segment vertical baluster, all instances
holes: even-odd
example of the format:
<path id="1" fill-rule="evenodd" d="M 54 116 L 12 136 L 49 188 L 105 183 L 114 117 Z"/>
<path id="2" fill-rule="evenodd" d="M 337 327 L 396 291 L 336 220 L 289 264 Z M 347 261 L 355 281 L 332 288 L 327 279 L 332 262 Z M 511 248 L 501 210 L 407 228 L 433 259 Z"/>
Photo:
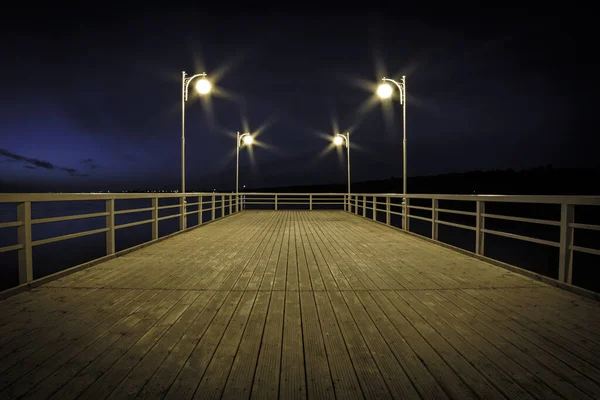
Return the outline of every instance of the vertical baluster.
<path id="1" fill-rule="evenodd" d="M 571 259 L 572 253 L 569 248 L 569 246 L 572 242 L 572 229 L 569 225 L 574 222 L 574 206 L 564 203 L 561 206 L 560 235 L 559 264 L 558 281 L 567 282 L 572 279 L 572 272 L 568 268 L 573 264 Z"/>
<path id="2" fill-rule="evenodd" d="M 158 222 L 159 224 L 158 217 L 158 198 L 154 197 L 156 198 L 152 198 L 152 221 L 153 219 L 152 226 L 152 239 L 154 240 L 158 239 Z"/>
<path id="3" fill-rule="evenodd" d="M 372 198 L 372 219 L 375 220 L 376 220 L 377 212 L 377 198 L 378 197 L 374 196 Z"/>
<path id="4" fill-rule="evenodd" d="M 211 215 L 211 220 L 215 220 L 216 212 L 216 196 L 213 192 L 212 196 L 212 200 Z"/>
<path id="5" fill-rule="evenodd" d="M 109 214 L 105 217 L 106 223 L 106 228 L 108 229 L 106 233 L 106 253 L 107 255 L 115 253 L 115 213 L 114 215 L 115 208 L 114 199 L 106 200 L 106 212 Z"/>
<path id="6" fill-rule="evenodd" d="M 31 219 L 31 202 L 27 201 L 18 204 L 17 209 L 17 217 L 21 224 L 17 230 L 18 242 L 22 247 L 18 250 L 19 282 L 21 284 L 27 283 L 33 280 L 32 240 Z"/>
<path id="7" fill-rule="evenodd" d="M 484 256 L 485 231 L 484 233 L 485 225 L 485 201 L 476 201 L 476 239 L 475 250 L 476 254 Z"/>
<path id="8" fill-rule="evenodd" d="M 390 197 L 388 196 L 386 196 L 386 224 L 389 225 L 390 225 L 391 221 L 390 206 Z"/>
<path id="9" fill-rule="evenodd" d="M 432 239 L 437 240 L 438 240 L 438 222 L 437 224 L 438 218 L 438 200 L 436 199 L 432 199 L 432 213 L 431 211 L 432 224 L 431 229 L 432 227 Z"/>
<path id="10" fill-rule="evenodd" d="M 403 204 L 404 204 L 403 211 L 403 221 L 404 221 L 403 225 L 403 229 L 408 232 L 410 231 L 410 210 L 409 205 L 410 203 L 408 198 L 405 198 Z"/>

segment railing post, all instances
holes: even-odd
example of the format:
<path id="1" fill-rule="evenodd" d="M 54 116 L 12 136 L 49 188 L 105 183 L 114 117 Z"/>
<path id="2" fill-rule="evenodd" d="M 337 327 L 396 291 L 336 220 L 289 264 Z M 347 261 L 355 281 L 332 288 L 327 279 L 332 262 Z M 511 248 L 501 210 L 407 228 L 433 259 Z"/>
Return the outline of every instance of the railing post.
<path id="1" fill-rule="evenodd" d="M 432 224 L 431 229 L 432 227 L 432 232 L 431 236 L 433 240 L 438 240 L 438 223 L 437 223 L 439 215 L 437 210 L 438 208 L 438 200 L 436 199 L 432 199 L 432 213 L 431 211 Z"/>
<path id="2" fill-rule="evenodd" d="M 363 205 L 362 212 L 362 216 L 365 217 L 366 217 L 366 196 L 363 195 L 362 198 L 363 196 L 362 205 Z"/>
<path id="3" fill-rule="evenodd" d="M 375 220 L 376 220 L 377 206 L 376 202 L 377 198 L 378 197 L 374 196 L 372 198 L 372 219 Z"/>
<path id="4" fill-rule="evenodd" d="M 356 195 L 355 198 L 355 205 L 354 212 L 356 216 L 358 213 L 358 195 Z"/>
<path id="5" fill-rule="evenodd" d="M 274 205 L 274 209 L 277 210 L 278 210 L 278 196 L 279 195 L 275 194 Z"/>
<path id="6" fill-rule="evenodd" d="M 31 202 L 27 202 L 18 203 L 17 210 L 17 217 L 21 224 L 18 228 L 18 243 L 22 246 L 18 251 L 18 262 L 19 268 L 18 272 L 19 276 L 19 283 L 22 284 L 29 282 L 33 280 L 32 240 L 31 221 Z"/>
<path id="7" fill-rule="evenodd" d="M 115 254 L 115 228 L 114 199 L 106 200 L 106 211 L 108 214 L 105 219 L 106 219 L 106 228 L 108 229 L 106 233 L 106 255 Z"/>
<path id="8" fill-rule="evenodd" d="M 389 225 L 390 225 L 391 221 L 390 206 L 390 197 L 388 196 L 386 196 L 386 224 Z"/>
<path id="9" fill-rule="evenodd" d="M 403 229 L 408 232 L 410 231 L 410 219 L 409 214 L 410 216 L 409 199 L 404 197 L 403 202 Z"/>
<path id="10" fill-rule="evenodd" d="M 231 215 L 233 212 L 233 196 L 231 195 L 229 195 L 229 214 Z"/>
<path id="11" fill-rule="evenodd" d="M 344 202 L 343 200 L 344 207 L 344 211 L 350 211 L 349 196 L 345 194 L 344 197 Z"/>
<path id="12" fill-rule="evenodd" d="M 225 202 L 225 195 L 221 195 L 221 203 L 220 201 L 221 209 L 221 217 L 224 217 L 225 215 L 225 207 L 226 209 Z"/>
<path id="13" fill-rule="evenodd" d="M 158 238 L 158 198 L 152 198 L 152 220 L 153 218 L 152 227 L 152 236 L 153 240 L 159 239 Z"/>
<path id="14" fill-rule="evenodd" d="M 212 196 L 212 203 L 211 216 L 211 220 L 215 220 L 216 212 L 216 196 L 214 193 Z"/>
<path id="15" fill-rule="evenodd" d="M 309 197 L 309 210 L 313 210 L 312 199 L 312 194 L 310 194 Z"/>
<path id="16" fill-rule="evenodd" d="M 186 200 L 184 196 L 183 196 L 181 197 L 180 198 L 180 223 L 179 230 L 184 230 L 186 227 L 186 218 L 185 213 L 186 209 L 185 204 L 186 204 Z"/>
<path id="17" fill-rule="evenodd" d="M 572 283 L 572 252 L 569 248 L 572 242 L 573 232 L 573 228 L 568 226 L 574 222 L 574 206 L 562 202 L 561 207 L 560 234 L 559 261 L 558 281 Z"/>
<path id="18" fill-rule="evenodd" d="M 484 255 L 484 247 L 485 231 L 484 233 L 485 225 L 485 201 L 476 201 L 476 236 L 475 253 L 479 255 Z"/>
<path id="19" fill-rule="evenodd" d="M 198 225 L 202 225 L 203 221 L 203 197 L 204 196 L 200 195 L 198 197 Z"/>

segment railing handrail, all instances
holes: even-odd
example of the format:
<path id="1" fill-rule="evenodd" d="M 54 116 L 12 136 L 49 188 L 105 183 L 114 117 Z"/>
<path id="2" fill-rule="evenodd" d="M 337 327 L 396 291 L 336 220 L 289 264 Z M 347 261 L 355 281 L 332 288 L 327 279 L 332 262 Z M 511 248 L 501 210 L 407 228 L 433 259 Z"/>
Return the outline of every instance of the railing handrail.
<path id="1" fill-rule="evenodd" d="M 319 195 L 328 196 L 341 196 L 348 195 L 348 193 L 342 192 L 336 192 L 338 193 L 330 192 L 326 193 L 316 192 L 240 192 L 239 195 L 254 195 L 271 196 L 275 195 L 282 196 L 311 196 L 309 195 L 315 196 Z"/>
<path id="2" fill-rule="evenodd" d="M 351 193 L 350 196 L 368 196 L 419 199 L 426 199 L 472 201 L 478 200 L 503 202 L 558 204 L 564 203 L 582 205 L 600 205 L 600 196 L 584 195 L 511 195 L 477 194 L 412 194 L 384 193 Z M 220 195 L 235 195 L 235 192 L 190 192 L 182 193 L 140 192 L 138 193 L 0 193 L 0 203 L 8 203 L 24 201 L 58 201 L 83 200 L 129 199 L 152 198 L 156 197 L 163 198 L 171 198 Z M 325 193 L 317 192 L 239 192 L 239 196 L 271 196 L 275 195 L 282 196 L 343 196 L 349 194 L 341 192 L 337 193 L 329 192 Z"/>
<path id="3" fill-rule="evenodd" d="M 503 202 L 526 203 L 559 204 L 565 203 L 579 205 L 600 205 L 600 196 L 588 195 L 513 195 L 473 194 L 406 194 L 406 195 L 394 193 L 351 193 L 350 196 L 385 197 L 419 199 L 454 200 L 461 201 L 474 201 L 478 200 L 483 201 Z"/>
<path id="4" fill-rule="evenodd" d="M 90 193 L 0 193 L 0 203 L 10 203 L 26 201 L 32 202 L 65 201 L 78 200 L 76 201 L 97 200 L 122 199 L 138 199 L 165 198 L 198 197 L 196 196 L 234 196 L 236 192 L 197 192 L 175 193 L 147 192 L 133 193 L 97 193 L 94 192 Z"/>

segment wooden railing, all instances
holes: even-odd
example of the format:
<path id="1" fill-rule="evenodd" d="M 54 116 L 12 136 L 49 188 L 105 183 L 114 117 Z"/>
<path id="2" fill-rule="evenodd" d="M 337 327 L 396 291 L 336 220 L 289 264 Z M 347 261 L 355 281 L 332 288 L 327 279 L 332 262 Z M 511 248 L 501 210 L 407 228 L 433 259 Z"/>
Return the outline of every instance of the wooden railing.
<path id="1" fill-rule="evenodd" d="M 474 243 L 472 253 L 484 257 L 491 257 L 486 252 L 485 241 L 491 235 L 540 244 L 558 249 L 558 277 L 559 282 L 573 283 L 573 253 L 577 252 L 600 256 L 600 241 L 593 241 L 592 245 L 577 244 L 575 237 L 582 231 L 600 231 L 600 224 L 585 220 L 585 213 L 577 212 L 578 208 L 592 208 L 592 215 L 600 215 L 600 196 L 521 196 L 499 195 L 427 195 L 315 193 L 240 193 L 238 197 L 233 193 L 165 193 L 93 194 L 0 194 L 0 203 L 12 203 L 16 208 L 16 220 L 0 222 L 0 233 L 9 228 L 17 228 L 17 242 L 0 248 L 0 253 L 18 251 L 19 284 L 26 284 L 33 280 L 33 268 L 32 247 L 104 232 L 106 243 L 106 255 L 115 254 L 115 232 L 120 229 L 145 224 L 151 225 L 152 241 L 159 238 L 159 222 L 175 218 L 179 219 L 179 232 L 188 229 L 188 216 L 198 215 L 198 222 L 194 226 L 245 210 L 261 209 L 282 210 L 290 209 L 319 210 L 342 210 L 439 241 L 439 226 L 448 226 L 474 232 Z M 32 226 L 55 222 L 103 217 L 106 221 L 101 228 L 49 237 L 37 240 L 32 240 Z M 104 201 L 104 210 L 88 213 L 32 218 L 32 203 L 61 202 Z M 510 221 L 524 224 L 542 226 L 557 233 L 555 240 L 490 227 L 493 221 Z M 554 207 L 550 217 L 511 215 L 511 205 L 525 204 Z M 151 213 L 151 218 L 119 224 L 115 224 L 115 217 L 142 212 Z M 114 205 L 127 200 L 144 200 L 150 201 L 147 206 L 122 209 Z M 423 221 L 429 225 L 430 231 L 424 233 L 411 228 L 411 221 Z M 160 210 L 176 209 L 174 214 L 160 216 Z M 175 200 L 177 204 L 160 204 L 169 199 Z M 470 222 L 458 221 L 455 217 L 467 218 Z M 206 212 L 210 212 L 210 216 L 204 220 L 202 216 Z M 499 205 L 503 205 L 501 211 L 493 211 Z"/>
<path id="2" fill-rule="evenodd" d="M 366 218 L 368 210 L 373 220 L 377 220 L 380 213 L 384 216 L 384 221 L 379 221 L 389 225 L 393 215 L 401 217 L 400 229 L 411 232 L 411 220 L 421 220 L 430 224 L 431 231 L 427 236 L 435 241 L 439 240 L 438 233 L 440 225 L 450 226 L 475 232 L 474 254 L 487 257 L 485 250 L 485 240 L 487 235 L 499 236 L 559 248 L 558 281 L 572 283 L 573 269 L 573 253 L 578 252 L 600 256 L 600 241 L 596 241 L 596 246 L 592 247 L 574 244 L 577 231 L 600 231 L 600 225 L 575 221 L 576 207 L 589 207 L 596 208 L 588 214 L 600 215 L 600 196 L 528 196 L 506 195 L 414 195 L 382 194 L 352 194 L 347 196 L 346 210 Z M 552 227 L 558 230 L 559 240 L 548 240 L 486 227 L 493 220 L 503 220 Z M 500 203 L 511 205 L 527 204 L 538 205 L 553 205 L 556 209 L 555 218 L 534 218 L 511 215 L 507 212 L 498 213 L 486 212 L 486 206 Z M 458 215 L 471 217 L 471 224 L 448 221 L 450 215 Z M 461 204 L 465 206 L 457 207 L 451 205 Z M 503 208 L 510 212 L 510 206 Z"/>
<path id="3" fill-rule="evenodd" d="M 17 228 L 17 243 L 0 248 L 0 254 L 5 252 L 18 251 L 18 264 L 19 284 L 30 283 L 33 279 L 33 264 L 32 249 L 37 246 L 70 239 L 101 233 L 105 233 L 106 243 L 106 255 L 115 254 L 115 232 L 120 229 L 147 224 L 151 224 L 152 234 L 152 240 L 157 240 L 159 236 L 159 223 L 166 220 L 179 218 L 179 231 L 187 229 L 187 220 L 190 215 L 198 215 L 198 221 L 196 225 L 200 225 L 204 222 L 202 216 L 205 211 L 210 211 L 209 222 L 237 212 L 240 208 L 240 204 L 234 193 L 186 193 L 185 195 L 176 193 L 159 193 L 101 194 L 91 193 L 87 194 L 59 194 L 0 194 L 0 203 L 13 203 L 16 207 L 16 221 L 0 222 L 0 230 L 7 228 Z M 96 202 L 102 200 L 105 204 L 103 212 L 63 215 L 54 217 L 32 218 L 32 203 L 65 202 L 70 201 L 82 202 L 87 201 Z M 32 240 L 32 227 L 36 225 L 73 220 L 98 218 L 105 217 L 105 227 L 36 240 Z M 151 211 L 151 218 L 122 224 L 115 224 L 115 216 L 131 214 Z M 150 201 L 150 206 L 125 209 L 115 209 L 115 202 L 145 199 Z M 177 199 L 177 204 L 160 205 L 158 201 L 167 199 Z M 169 215 L 159 216 L 160 210 L 176 209 L 177 212 Z"/>
<path id="4" fill-rule="evenodd" d="M 272 209 L 276 210 L 293 209 L 315 210 L 336 209 L 340 210 L 345 209 L 347 195 L 338 193 L 244 193 L 240 195 L 244 210 L 261 209 Z"/>

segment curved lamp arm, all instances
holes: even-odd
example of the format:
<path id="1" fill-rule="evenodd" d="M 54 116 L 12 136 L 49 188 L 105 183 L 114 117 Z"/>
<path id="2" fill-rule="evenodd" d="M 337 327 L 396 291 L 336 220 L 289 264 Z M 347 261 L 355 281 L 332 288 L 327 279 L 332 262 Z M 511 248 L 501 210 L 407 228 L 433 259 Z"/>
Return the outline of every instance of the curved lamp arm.
<path id="1" fill-rule="evenodd" d="M 194 79 L 198 77 L 206 78 L 206 74 L 205 72 L 193 75 L 194 76 L 189 77 L 185 77 L 185 70 L 183 73 L 184 78 L 183 82 L 184 90 L 184 100 L 187 101 L 188 99 L 188 90 L 190 82 Z"/>
<path id="2" fill-rule="evenodd" d="M 335 135 L 344 139 L 344 142 L 347 148 L 349 145 L 349 133 L 348 131 L 346 135 L 338 133 L 338 134 Z"/>
<path id="3" fill-rule="evenodd" d="M 251 136 L 251 134 L 247 132 L 240 135 L 238 131 L 238 147 L 240 147 L 242 143 L 244 137 L 249 136 Z"/>
<path id="4" fill-rule="evenodd" d="M 381 81 L 387 82 L 391 82 L 395 84 L 398 87 L 400 95 L 400 102 L 402 105 L 405 101 L 405 95 L 406 97 L 405 88 L 405 78 L 403 75 L 401 82 L 398 82 L 392 79 L 387 78 L 383 77 Z"/>

